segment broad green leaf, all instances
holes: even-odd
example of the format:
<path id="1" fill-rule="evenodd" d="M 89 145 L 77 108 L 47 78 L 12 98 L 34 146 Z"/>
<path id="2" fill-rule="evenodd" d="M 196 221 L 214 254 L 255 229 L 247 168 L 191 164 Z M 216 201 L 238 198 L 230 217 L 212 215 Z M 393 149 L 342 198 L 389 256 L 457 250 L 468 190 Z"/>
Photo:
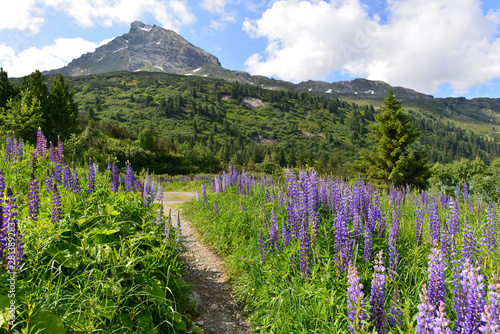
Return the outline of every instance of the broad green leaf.
<path id="1" fill-rule="evenodd" d="M 30 328 L 32 333 L 37 333 L 37 332 L 41 333 L 52 334 L 65 334 L 65 329 L 63 323 L 57 315 L 50 311 L 41 311 L 34 314 L 30 320 Z"/>

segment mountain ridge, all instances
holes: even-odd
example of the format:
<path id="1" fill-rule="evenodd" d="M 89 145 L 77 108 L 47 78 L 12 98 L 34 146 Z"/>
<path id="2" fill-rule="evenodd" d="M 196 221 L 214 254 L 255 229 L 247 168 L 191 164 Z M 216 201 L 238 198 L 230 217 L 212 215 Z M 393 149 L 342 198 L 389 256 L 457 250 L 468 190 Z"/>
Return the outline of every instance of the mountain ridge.
<path id="1" fill-rule="evenodd" d="M 500 99 L 488 98 L 480 98 L 468 99 L 461 97 L 436 98 L 432 95 L 424 94 L 408 88 L 391 85 L 382 81 L 376 81 L 360 78 L 349 81 L 329 82 L 309 80 L 295 84 L 290 82 L 258 75 L 252 75 L 244 71 L 230 70 L 223 67 L 217 57 L 192 44 L 173 31 L 136 21 L 131 24 L 130 31 L 97 48 L 94 52 L 89 52 L 74 60 L 62 68 L 44 72 L 44 74 L 53 74 L 60 73 L 71 76 L 77 76 L 118 71 L 145 71 L 219 78 L 232 82 L 254 85 L 267 89 L 278 90 L 283 89 L 331 95 L 333 97 L 380 103 L 391 88 L 398 99 L 403 101 L 406 107 L 426 110 L 447 117 L 452 116 L 470 122 L 478 121 L 493 124 L 500 124 Z"/>
<path id="2" fill-rule="evenodd" d="M 87 53 L 72 61 L 67 65 L 61 68 L 44 72 L 44 74 L 52 74 L 61 73 L 65 75 L 73 76 L 104 73 L 124 70 L 133 72 L 143 70 L 155 70 L 169 73 L 178 74 L 193 70 L 211 62 L 220 66 L 219 60 L 214 56 L 200 48 L 195 46 L 173 31 L 161 28 L 155 25 L 147 25 L 139 21 L 135 21 L 131 25 L 130 31 L 97 48 L 92 52 Z"/>

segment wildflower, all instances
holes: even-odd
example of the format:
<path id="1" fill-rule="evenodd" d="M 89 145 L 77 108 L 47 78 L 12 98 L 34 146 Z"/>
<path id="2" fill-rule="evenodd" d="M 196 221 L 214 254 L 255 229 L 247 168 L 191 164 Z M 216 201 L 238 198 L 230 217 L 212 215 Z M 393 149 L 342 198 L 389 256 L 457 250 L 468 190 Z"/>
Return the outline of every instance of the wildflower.
<path id="1" fill-rule="evenodd" d="M 91 193 L 95 191 L 95 169 L 93 164 L 89 161 L 88 172 L 88 192 Z"/>
<path id="2" fill-rule="evenodd" d="M 125 180 L 125 192 L 130 192 L 135 182 L 135 179 L 134 172 L 130 164 L 128 164 L 127 163 L 125 175 L 126 173 Z"/>
<path id="3" fill-rule="evenodd" d="M 429 274 L 428 276 L 429 280 L 428 295 L 429 303 L 437 310 L 440 304 L 440 302 L 444 302 L 445 298 L 445 285 L 444 281 L 445 277 L 445 267 L 443 254 L 441 250 L 436 247 L 431 250 L 432 253 L 429 256 L 428 268 Z"/>
<path id="4" fill-rule="evenodd" d="M 111 187 L 112 191 L 117 192 L 119 187 L 118 172 L 118 168 L 115 162 L 113 162 L 111 176 Z"/>
<path id="5" fill-rule="evenodd" d="M 37 134 L 36 151 L 36 155 L 38 156 L 45 157 L 47 148 L 47 142 L 42 130 L 41 129 L 39 126 Z"/>
<path id="6" fill-rule="evenodd" d="M 63 162 L 64 154 L 64 149 L 63 144 L 59 136 L 58 137 L 57 153 L 59 160 L 60 164 L 61 163 Z"/>
<path id="7" fill-rule="evenodd" d="M 441 301 L 436 313 L 436 315 L 434 318 L 433 329 L 434 327 L 434 333 L 439 334 L 451 334 L 451 331 L 449 327 L 449 320 L 447 317 L 445 307 L 445 302 Z"/>
<path id="8" fill-rule="evenodd" d="M 39 208 L 39 187 L 37 179 L 35 177 L 33 171 L 30 176 L 29 197 L 29 207 L 30 217 L 33 221 L 37 221 L 38 220 Z"/>
<path id="9" fill-rule="evenodd" d="M 463 333 L 473 333 L 477 332 L 481 323 L 481 313 L 483 312 L 485 303 L 485 298 L 484 283 L 482 283 L 484 276 L 479 273 L 480 268 L 473 266 L 469 259 L 466 259 L 464 270 L 460 274 L 461 280 L 460 285 L 461 293 L 464 297 L 462 308 L 463 312 L 457 312 L 457 319 L 455 322 L 455 331 L 460 328 Z"/>
<path id="10" fill-rule="evenodd" d="M 385 288 L 386 279 L 385 270 L 383 259 L 383 254 L 381 250 L 377 255 L 377 259 L 375 260 L 374 271 L 371 289 L 370 300 L 370 321 L 374 326 L 377 333 L 383 333 L 384 322 L 385 314 L 384 308 Z"/>
<path id="11" fill-rule="evenodd" d="M 491 334 L 499 334 L 500 332 L 500 321 L 498 316 L 496 317 L 493 315 L 491 309 L 492 309 L 492 305 L 486 305 L 484 311 L 481 315 L 481 318 L 482 324 L 479 328 L 480 333 Z"/>
<path id="12" fill-rule="evenodd" d="M 364 302 L 363 298 L 364 294 L 362 291 L 363 285 L 359 282 L 359 278 L 356 266 L 349 262 L 348 269 L 348 278 L 347 299 L 349 322 L 350 320 L 349 326 L 351 334 L 358 332 L 362 329 L 363 325 L 362 321 L 366 320 L 366 315 L 364 309 Z"/>
<path id="13" fill-rule="evenodd" d="M 435 309 L 433 305 L 429 301 L 425 282 L 422 286 L 422 292 L 420 296 L 421 303 L 417 307 L 418 310 L 416 332 L 419 334 L 430 334 L 434 333 Z"/>
<path id="14" fill-rule="evenodd" d="M 49 160 L 55 162 L 58 160 L 58 159 L 55 147 L 54 146 L 51 141 L 50 143 L 49 156 Z"/>
<path id="15" fill-rule="evenodd" d="M 51 222 L 55 225 L 60 221 L 61 215 L 61 198 L 57 188 L 56 184 L 53 185 L 52 207 L 52 211 Z"/>
<path id="16" fill-rule="evenodd" d="M 218 216 L 219 215 L 219 211 L 217 203 L 217 201 L 214 201 L 214 216 Z"/>
<path id="17" fill-rule="evenodd" d="M 6 238 L 9 242 L 7 243 L 8 247 L 4 246 L 7 251 L 6 258 L 8 258 L 8 265 L 9 273 L 13 273 L 14 271 L 19 269 L 22 263 L 23 253 L 23 249 L 22 236 L 18 224 L 16 217 L 18 214 L 16 211 L 17 207 L 15 198 L 11 189 L 12 188 L 7 188 L 6 194 L 7 196 L 5 208 L 5 213 L 3 218 L 3 224 L 4 230 L 8 231 Z M 11 243 L 11 237 L 15 241 Z"/>
<path id="18" fill-rule="evenodd" d="M 365 241 L 364 248 L 364 252 L 363 256 L 365 261 L 369 261 L 371 259 L 372 255 L 372 234 L 370 230 L 369 226 L 365 225 L 364 232 L 364 237 Z M 371 212 L 371 209 L 369 209 L 369 212 Z"/>

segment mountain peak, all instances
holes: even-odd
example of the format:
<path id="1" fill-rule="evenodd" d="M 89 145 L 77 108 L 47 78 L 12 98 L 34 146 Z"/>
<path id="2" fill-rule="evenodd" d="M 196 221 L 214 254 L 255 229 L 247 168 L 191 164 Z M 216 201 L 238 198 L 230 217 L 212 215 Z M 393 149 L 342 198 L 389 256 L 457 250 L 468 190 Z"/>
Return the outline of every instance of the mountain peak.
<path id="1" fill-rule="evenodd" d="M 173 31 L 153 25 L 147 25 L 140 21 L 133 21 L 131 25 L 130 32 L 115 38 L 108 43 L 97 48 L 94 52 L 88 53 L 74 60 L 64 67 L 59 69 L 45 72 L 46 74 L 61 73 L 72 76 L 102 73 L 116 71 L 153 71 L 179 74 L 190 72 L 207 64 L 221 65 L 218 59 L 211 54 L 193 45 Z"/>

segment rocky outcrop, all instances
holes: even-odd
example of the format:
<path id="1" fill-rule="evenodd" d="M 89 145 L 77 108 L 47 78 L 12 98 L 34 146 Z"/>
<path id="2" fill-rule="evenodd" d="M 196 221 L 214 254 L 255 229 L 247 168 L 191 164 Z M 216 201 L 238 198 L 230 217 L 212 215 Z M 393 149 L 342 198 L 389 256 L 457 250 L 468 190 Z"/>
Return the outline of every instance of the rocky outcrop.
<path id="1" fill-rule="evenodd" d="M 60 69 L 45 72 L 45 74 L 61 73 L 72 76 L 103 73 L 122 70 L 133 71 L 147 70 L 178 74 L 189 72 L 208 64 L 213 64 L 218 67 L 222 66 L 219 60 L 213 55 L 190 43 L 173 31 L 135 21 L 131 25 L 130 31 L 126 34 L 115 38 L 108 43 L 97 48 L 94 52 L 88 53 L 74 60 L 64 67 Z"/>

